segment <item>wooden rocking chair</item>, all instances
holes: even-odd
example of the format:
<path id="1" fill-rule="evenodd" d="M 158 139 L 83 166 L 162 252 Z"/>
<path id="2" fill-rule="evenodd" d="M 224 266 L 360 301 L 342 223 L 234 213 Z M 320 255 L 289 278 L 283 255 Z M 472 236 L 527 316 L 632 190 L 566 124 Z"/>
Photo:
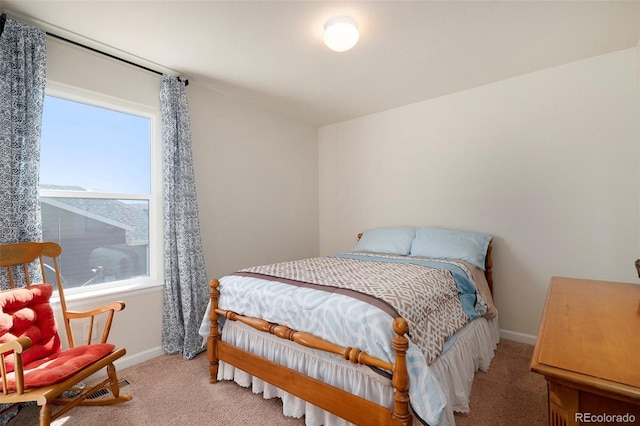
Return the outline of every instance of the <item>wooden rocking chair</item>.
<path id="1" fill-rule="evenodd" d="M 39 425 L 45 426 L 77 405 L 109 405 L 131 400 L 130 396 L 119 396 L 119 383 L 113 362 L 124 355 L 126 350 L 107 343 L 114 313 L 125 308 L 124 302 L 115 302 L 89 312 L 76 312 L 67 310 L 58 262 L 62 249 L 58 244 L 50 242 L 32 242 L 0 245 L 0 273 L 7 273 L 11 289 L 0 291 L 0 369 L 2 381 L 0 404 L 17 404 L 34 400 L 40 408 Z M 53 311 L 49 299 L 53 291 L 53 286 L 47 282 L 45 270 L 52 267 L 55 275 L 69 348 L 62 351 Z M 72 331 L 71 320 L 82 319 L 87 323 L 87 317 L 89 325 L 86 345 L 76 346 Z M 78 387 L 84 380 L 106 367 L 108 377 L 90 388 Z M 95 319 L 99 315 L 105 320 L 100 343 L 91 343 Z M 42 275 L 42 283 L 31 283 L 30 268 L 39 267 Z M 112 397 L 86 399 L 102 389 L 111 390 Z M 64 405 L 53 413 L 52 404 Z"/>

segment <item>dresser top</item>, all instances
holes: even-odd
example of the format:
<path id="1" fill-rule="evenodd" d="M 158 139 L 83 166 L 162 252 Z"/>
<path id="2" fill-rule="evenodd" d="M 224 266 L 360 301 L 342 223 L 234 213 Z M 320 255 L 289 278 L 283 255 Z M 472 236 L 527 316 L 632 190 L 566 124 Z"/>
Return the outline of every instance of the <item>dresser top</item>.
<path id="1" fill-rule="evenodd" d="M 537 371 L 555 369 L 554 375 L 586 376 L 596 379 L 621 384 L 625 387 L 640 388 L 640 285 L 636 284 L 555 277 L 551 280 L 531 368 Z"/>

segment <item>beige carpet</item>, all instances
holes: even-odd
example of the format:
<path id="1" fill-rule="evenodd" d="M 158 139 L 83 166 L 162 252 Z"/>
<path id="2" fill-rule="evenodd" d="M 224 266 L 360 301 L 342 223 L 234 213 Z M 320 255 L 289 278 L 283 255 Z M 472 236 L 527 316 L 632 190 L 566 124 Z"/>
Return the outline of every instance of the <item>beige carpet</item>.
<path id="1" fill-rule="evenodd" d="M 122 388 L 122 393 L 133 395 L 134 399 L 127 403 L 106 407 L 78 407 L 51 424 L 56 426 L 157 425 L 268 425 L 272 426 L 289 425 L 304 425 L 304 419 L 293 419 L 282 416 L 280 399 L 267 400 L 232 382 L 221 382 L 215 385 L 209 383 L 206 355 L 202 353 L 193 360 L 186 361 L 179 355 L 164 355 L 121 371 L 118 377 L 130 383 Z M 528 371 L 533 347 L 504 339 L 499 345 L 495 358 L 488 373 L 478 372 L 475 377 L 471 398 L 471 413 L 463 415 L 456 414 L 457 426 L 490 426 L 544 425 L 547 421 L 545 380 L 540 376 Z M 23 409 L 8 425 L 38 425 L 38 407 L 32 406 Z"/>
<path id="2" fill-rule="evenodd" d="M 533 352 L 533 346 L 508 340 L 502 338 L 488 372 L 477 372 L 475 376 L 470 399 L 470 412 L 466 414 L 456 414 L 456 426 L 536 426 L 548 424 L 547 398 L 546 380 L 540 375 L 530 372 L 529 367 Z"/>

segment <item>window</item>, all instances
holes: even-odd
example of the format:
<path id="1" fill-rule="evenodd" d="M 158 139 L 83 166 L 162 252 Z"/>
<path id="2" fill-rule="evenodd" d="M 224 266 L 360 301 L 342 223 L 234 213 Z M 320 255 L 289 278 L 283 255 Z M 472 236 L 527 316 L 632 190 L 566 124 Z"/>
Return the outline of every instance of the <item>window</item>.
<path id="1" fill-rule="evenodd" d="M 48 91 L 44 104 L 41 144 L 40 182 L 43 240 L 57 242 L 64 248 L 59 262 L 66 290 L 77 291 L 119 287 L 124 284 L 151 282 L 157 280 L 160 239 L 157 230 L 156 176 L 159 168 L 155 164 L 154 136 L 159 114 L 109 99 L 105 102 L 98 99 Z"/>

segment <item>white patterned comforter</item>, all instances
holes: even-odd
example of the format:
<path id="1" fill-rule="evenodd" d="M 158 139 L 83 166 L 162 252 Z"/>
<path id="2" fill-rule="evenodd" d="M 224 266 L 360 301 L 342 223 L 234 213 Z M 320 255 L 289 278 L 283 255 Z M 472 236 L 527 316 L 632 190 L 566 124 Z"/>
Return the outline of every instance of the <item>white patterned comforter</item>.
<path id="1" fill-rule="evenodd" d="M 242 315 L 262 318 L 270 322 L 286 325 L 291 328 L 308 332 L 338 345 L 356 347 L 376 357 L 391 363 L 395 360 L 391 342 L 394 335 L 392 328 L 394 317 L 388 312 L 364 301 L 352 297 L 348 295 L 288 284 L 266 276 L 260 277 L 252 276 L 230 275 L 220 279 L 220 291 L 219 308 L 227 310 L 231 310 Z M 447 401 L 444 391 L 429 368 L 425 354 L 415 343 L 411 341 L 407 355 L 407 362 L 410 378 L 410 395 L 412 408 L 417 415 L 428 424 L 437 425 L 440 421 Z M 209 333 L 208 308 L 200 332 L 205 338 Z"/>

